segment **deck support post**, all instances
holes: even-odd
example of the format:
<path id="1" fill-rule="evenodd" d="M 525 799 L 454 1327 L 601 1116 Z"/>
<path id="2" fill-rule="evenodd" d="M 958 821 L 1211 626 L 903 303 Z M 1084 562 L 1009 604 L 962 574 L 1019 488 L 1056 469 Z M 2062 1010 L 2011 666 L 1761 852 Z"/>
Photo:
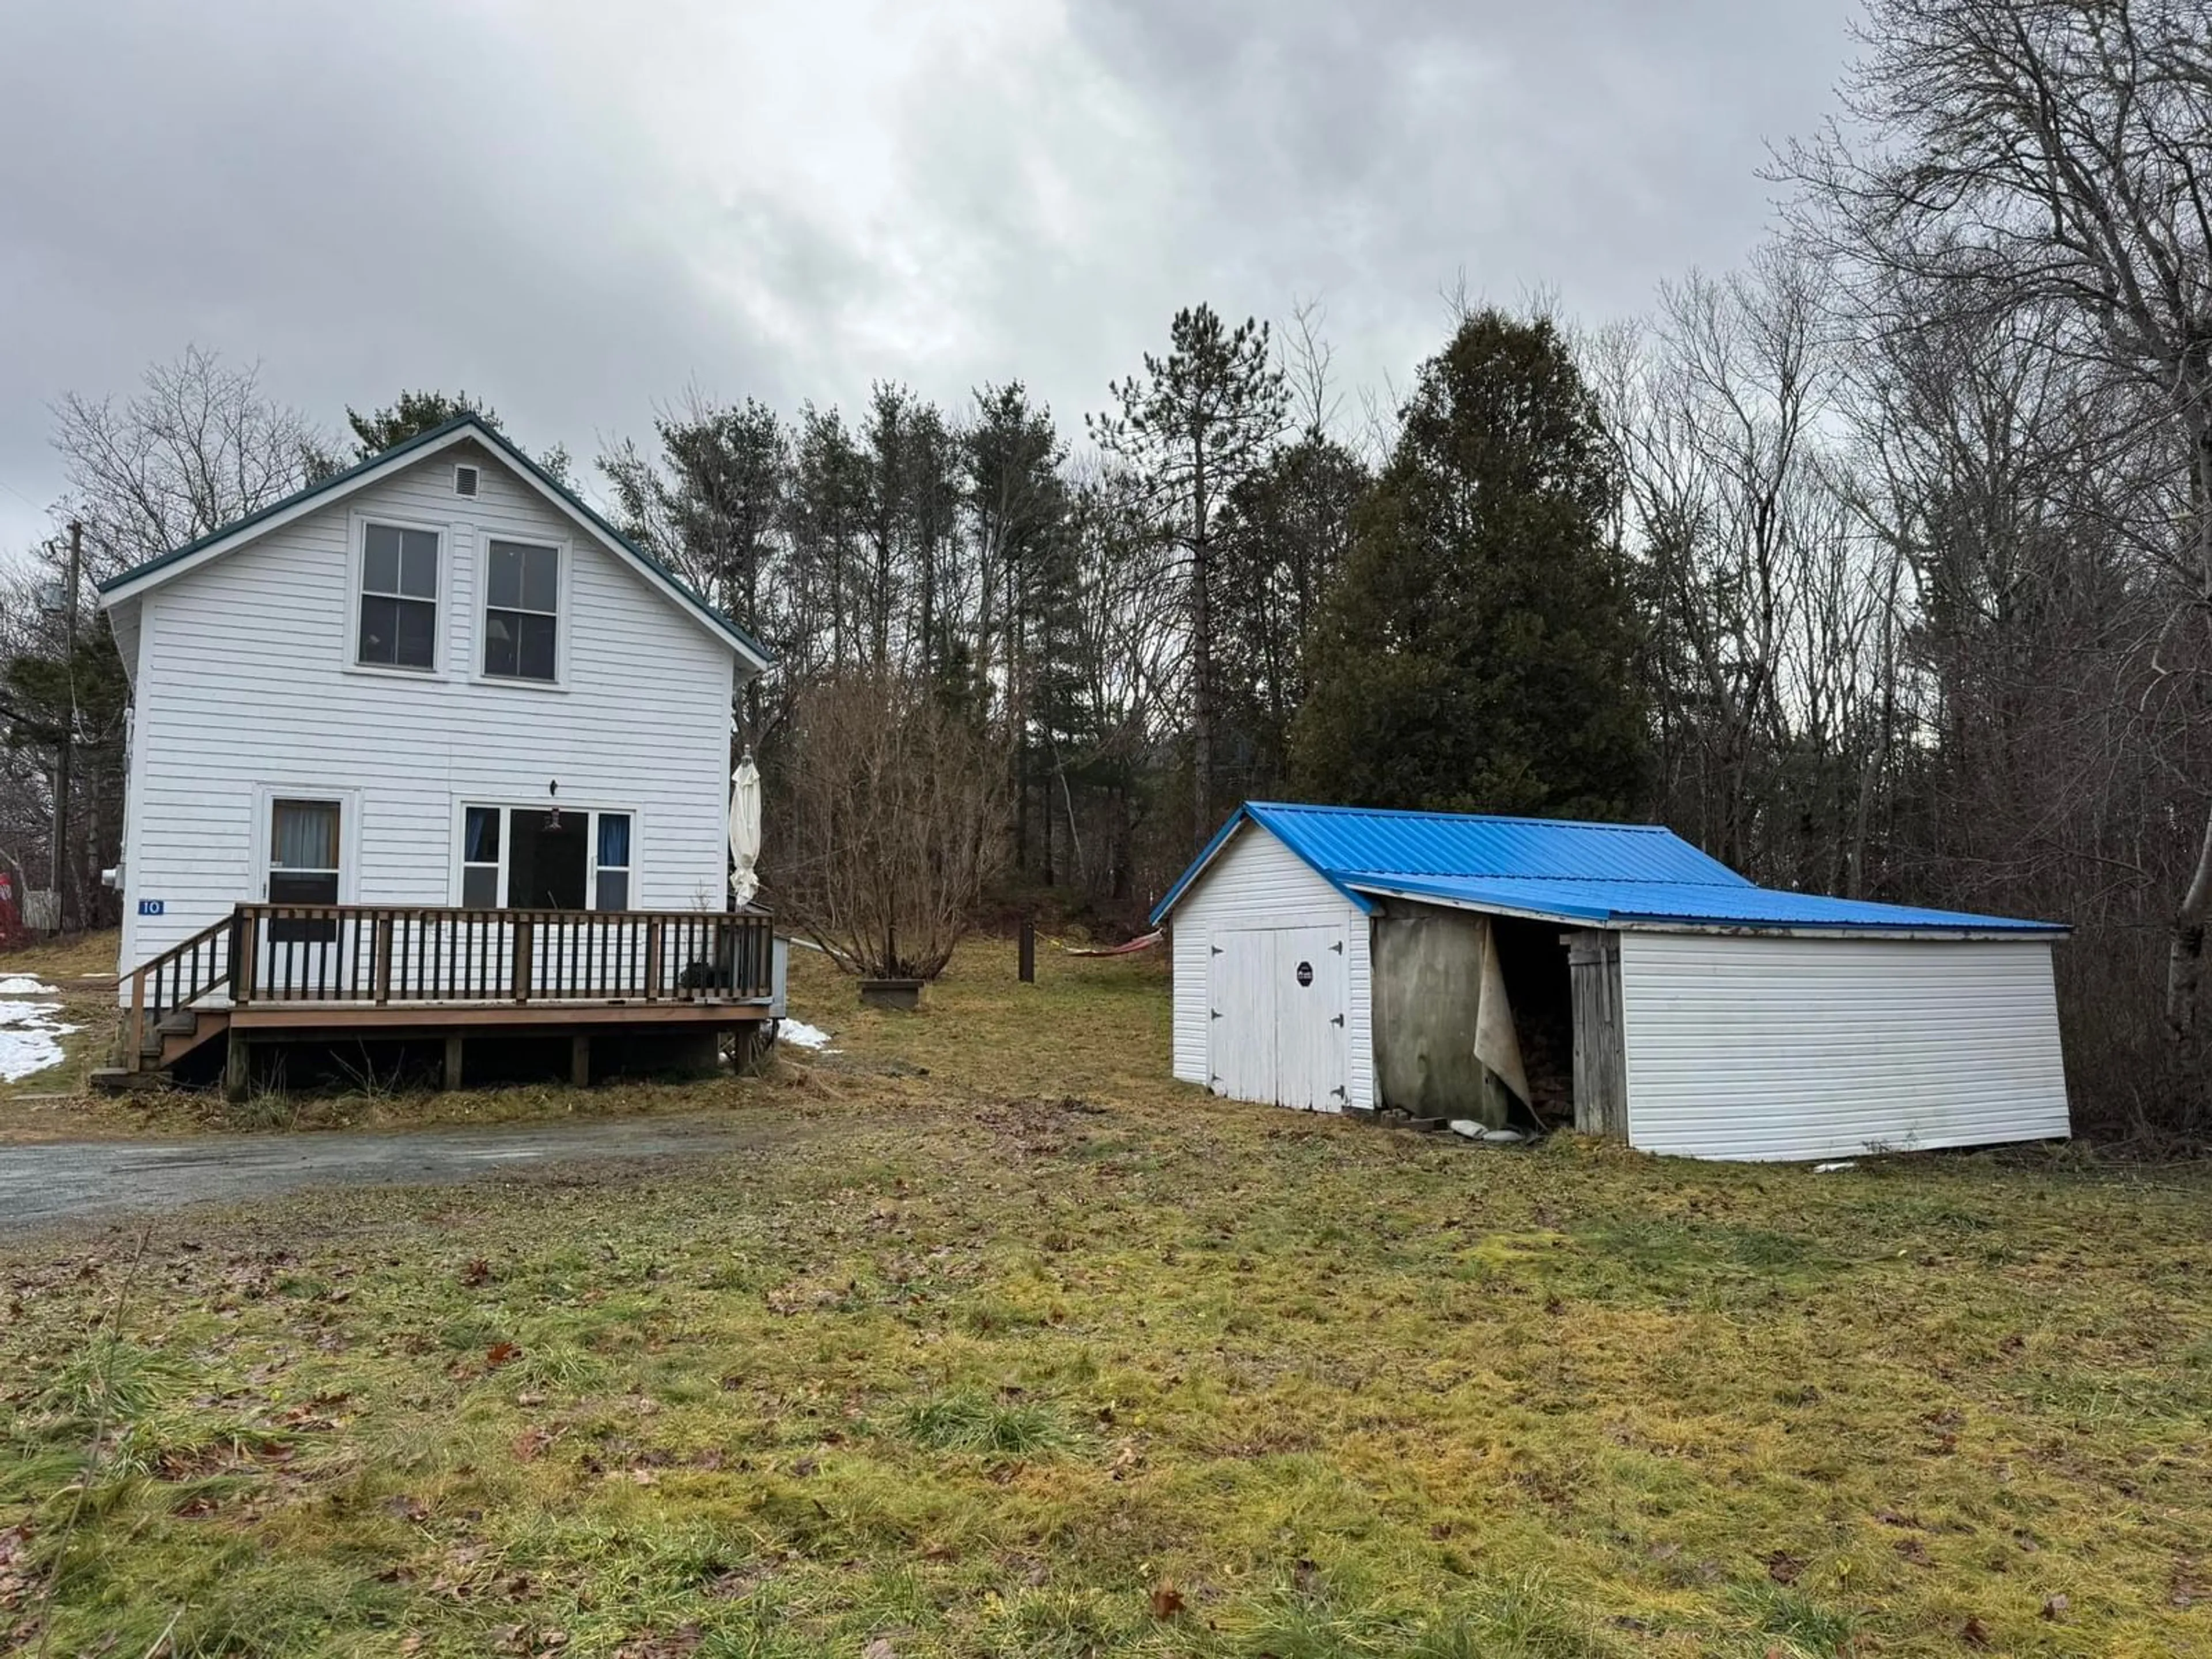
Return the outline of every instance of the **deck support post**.
<path id="1" fill-rule="evenodd" d="M 250 1091 L 251 1072 L 251 1044 L 242 1032 L 234 1029 L 227 1032 L 227 1050 L 224 1079 L 225 1098 L 234 1104 L 245 1101 Z"/>
<path id="2" fill-rule="evenodd" d="M 143 1068 L 144 1058 L 146 974 L 142 969 L 133 974 L 131 981 L 131 1003 L 126 1037 L 127 1047 L 121 1061 L 130 1071 L 137 1072 Z"/>
<path id="3" fill-rule="evenodd" d="M 590 1082 L 590 1060 L 591 1039 L 587 1035 L 577 1034 L 571 1036 L 571 1081 L 574 1087 L 586 1088 Z"/>
<path id="4" fill-rule="evenodd" d="M 464 1037 L 458 1031 L 446 1036 L 444 1042 L 442 1086 L 446 1091 L 457 1091 L 462 1087 L 464 1056 Z"/>

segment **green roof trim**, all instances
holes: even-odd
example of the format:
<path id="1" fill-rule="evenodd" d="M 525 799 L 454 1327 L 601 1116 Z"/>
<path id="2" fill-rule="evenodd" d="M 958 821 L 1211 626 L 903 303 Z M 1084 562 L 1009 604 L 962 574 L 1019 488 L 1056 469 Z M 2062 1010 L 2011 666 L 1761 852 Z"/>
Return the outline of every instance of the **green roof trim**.
<path id="1" fill-rule="evenodd" d="M 775 662 L 774 655 L 740 625 L 718 610 L 666 565 L 619 530 L 475 413 L 465 413 L 317 482 L 202 537 L 98 584 L 98 592 L 106 594 L 133 584 L 148 575 L 191 557 L 254 526 L 420 451 L 434 448 L 465 429 L 507 462 L 534 480 L 599 534 L 641 562 L 683 603 L 767 667 Z"/>

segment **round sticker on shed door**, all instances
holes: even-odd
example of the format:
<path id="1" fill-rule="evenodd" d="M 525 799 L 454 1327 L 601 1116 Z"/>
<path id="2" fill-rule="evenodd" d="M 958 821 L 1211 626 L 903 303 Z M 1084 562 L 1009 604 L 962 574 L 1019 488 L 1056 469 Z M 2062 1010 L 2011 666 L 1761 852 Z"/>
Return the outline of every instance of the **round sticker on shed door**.
<path id="1" fill-rule="evenodd" d="M 1310 987 L 1314 978 L 1314 972 L 1310 962 L 1300 961 L 1296 968 L 1296 978 L 1300 987 L 1304 988 Z"/>

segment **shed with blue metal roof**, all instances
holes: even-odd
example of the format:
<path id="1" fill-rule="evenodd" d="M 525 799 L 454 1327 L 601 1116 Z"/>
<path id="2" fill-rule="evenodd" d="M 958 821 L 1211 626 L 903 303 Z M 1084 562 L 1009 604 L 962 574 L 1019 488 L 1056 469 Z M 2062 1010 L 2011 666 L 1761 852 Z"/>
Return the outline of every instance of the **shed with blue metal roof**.
<path id="1" fill-rule="evenodd" d="M 1238 809 L 1154 908 L 1175 940 L 1175 1073 L 1231 1097 L 1505 1127 L 1564 1119 L 1655 1152 L 1722 1158 L 1787 1159 L 2062 1137 L 2069 1128 L 2050 953 L 2063 924 L 1762 889 L 1662 827 L 1253 802 Z"/>

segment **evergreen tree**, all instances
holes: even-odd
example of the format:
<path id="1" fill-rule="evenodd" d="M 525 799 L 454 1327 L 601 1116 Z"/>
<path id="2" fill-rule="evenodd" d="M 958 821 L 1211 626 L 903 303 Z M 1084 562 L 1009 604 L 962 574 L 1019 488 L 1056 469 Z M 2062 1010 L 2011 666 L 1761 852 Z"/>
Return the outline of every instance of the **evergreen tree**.
<path id="1" fill-rule="evenodd" d="M 1293 768 L 1304 792 L 1316 799 L 1400 807 L 1617 817 L 1640 804 L 1647 735 L 1634 679 L 1638 628 L 1626 586 L 1626 562 L 1607 526 L 1617 491 L 1613 465 L 1595 407 L 1553 325 L 1487 310 L 1468 316 L 1443 351 L 1422 367 L 1391 461 L 1357 516 L 1352 553 L 1315 633 L 1311 694 L 1294 724 Z"/>
<path id="2" fill-rule="evenodd" d="M 1239 483 L 1261 470 L 1286 422 L 1289 397 L 1283 372 L 1273 362 L 1268 325 L 1249 319 L 1231 331 L 1208 304 L 1179 311 L 1171 325 L 1170 352 L 1164 359 L 1146 353 L 1144 378 L 1131 377 L 1112 388 L 1121 411 L 1093 425 L 1101 446 L 1128 462 L 1144 482 L 1168 537 L 1186 553 L 1190 728 L 1194 785 L 1193 845 L 1203 841 L 1215 828 L 1217 801 L 1215 739 L 1221 710 L 1214 661 L 1219 633 L 1214 606 L 1218 515 Z"/>
<path id="3" fill-rule="evenodd" d="M 1044 611 L 1052 605 L 1066 561 L 1055 558 L 1070 504 L 1061 471 L 1066 454 L 1048 410 L 1032 402 L 1024 386 L 1014 382 L 978 390 L 975 416 L 960 437 L 962 483 L 971 532 L 978 590 L 978 656 L 972 670 L 999 702 L 1012 774 L 1013 849 L 1017 868 L 1030 868 L 1035 785 L 1051 786 L 1037 750 L 1052 735 L 1036 725 L 1053 693 L 1050 658 L 1053 639 Z"/>
<path id="4" fill-rule="evenodd" d="M 1352 517 L 1371 480 L 1358 456 L 1316 428 L 1275 451 L 1263 469 L 1242 481 L 1232 492 L 1220 526 L 1216 612 L 1219 625 L 1217 670 L 1224 730 L 1217 771 L 1231 795 L 1249 799 L 1279 794 L 1287 787 L 1290 723 L 1309 692 L 1307 642 L 1323 599 L 1333 587 L 1351 546 Z"/>
<path id="5" fill-rule="evenodd" d="M 782 520 L 791 459 L 789 434 L 775 410 L 750 398 L 741 405 L 715 405 L 696 397 L 689 404 L 655 421 L 660 453 L 654 459 L 628 442 L 598 463 L 615 500 L 617 518 L 625 532 L 687 579 L 713 605 L 781 653 L 787 649 L 763 607 L 763 578 L 775 557 L 775 537 Z M 745 708 L 750 736 L 763 728 L 762 686 L 757 678 L 747 687 Z"/>
<path id="6" fill-rule="evenodd" d="M 429 431 L 464 414 L 473 414 L 494 429 L 504 432 L 496 413 L 486 404 L 464 392 L 450 395 L 436 390 L 402 391 L 392 404 L 364 413 L 347 405 L 346 420 L 356 441 L 356 460 L 366 460 L 426 431 Z"/>

